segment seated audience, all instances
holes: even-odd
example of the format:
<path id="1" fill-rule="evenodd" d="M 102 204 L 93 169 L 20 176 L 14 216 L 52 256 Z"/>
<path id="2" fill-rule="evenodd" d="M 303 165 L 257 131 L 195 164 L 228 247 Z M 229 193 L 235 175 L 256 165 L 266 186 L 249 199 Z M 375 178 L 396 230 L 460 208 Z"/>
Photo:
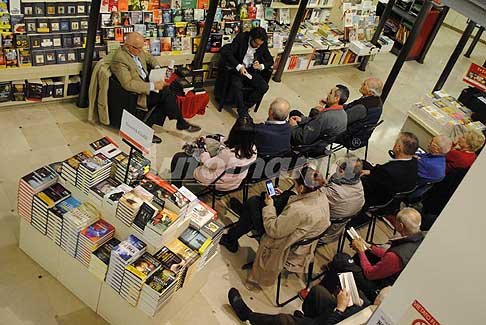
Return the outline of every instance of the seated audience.
<path id="1" fill-rule="evenodd" d="M 444 178 L 446 169 L 446 160 L 445 156 L 450 150 L 453 142 L 447 136 L 439 135 L 431 139 L 428 148 L 428 153 L 420 153 L 416 154 L 418 166 L 418 171 L 419 183 L 423 184 L 430 182 L 434 183 L 438 182 Z"/>
<path id="2" fill-rule="evenodd" d="M 184 152 L 178 153 L 173 157 L 171 164 L 171 173 L 172 183 L 177 186 L 181 186 L 183 181 L 195 180 L 204 185 L 209 185 L 227 170 L 233 168 L 250 166 L 256 159 L 257 155 L 254 139 L 254 126 L 251 118 L 238 118 L 230 131 L 227 139 L 221 137 L 221 146 L 212 150 L 208 150 L 207 144 L 208 140 L 200 139 L 206 142 L 205 149 L 197 159 L 193 155 L 189 155 Z M 247 175 L 247 171 L 236 174 L 225 173 L 216 183 L 216 189 L 222 191 L 229 191 L 238 188 L 243 180 Z"/>
<path id="3" fill-rule="evenodd" d="M 270 105 L 268 113 L 268 119 L 263 123 L 255 125 L 255 142 L 259 156 L 275 156 L 287 153 L 291 151 L 290 142 L 291 130 L 287 121 L 290 105 L 284 98 L 276 98 Z"/>
<path id="4" fill-rule="evenodd" d="M 323 286 L 317 285 L 312 288 L 303 302 L 302 307 L 303 313 L 297 310 L 293 315 L 280 313 L 275 315 L 258 313 L 250 309 L 243 300 L 238 290 L 232 287 L 228 293 L 228 299 L 230 304 L 238 318 L 242 321 L 248 321 L 253 325 L 330 325 L 337 324 L 349 317 L 361 311 L 369 305 L 366 301 L 360 306 L 354 305 L 348 306 L 350 296 L 347 291 L 341 290 L 334 295 Z M 382 289 L 374 301 L 375 306 L 379 306 L 389 291 L 390 286 Z"/>
<path id="5" fill-rule="evenodd" d="M 424 238 L 426 234 L 420 230 L 421 222 L 421 216 L 419 212 L 412 208 L 404 208 L 396 215 L 396 220 L 395 229 L 402 237 L 390 240 L 390 247 L 387 249 L 366 243 L 363 239 L 357 240 L 353 240 L 352 247 L 357 253 L 358 263 L 363 271 L 354 272 L 355 280 L 358 288 L 365 294 L 368 299 L 373 300 L 380 289 L 393 284 L 412 257 Z"/>
<path id="6" fill-rule="evenodd" d="M 350 153 L 345 158 L 338 161 L 336 171 L 330 178 L 327 184 L 322 189 L 329 201 L 330 209 L 330 216 L 331 220 L 351 217 L 357 214 L 361 209 L 365 201 L 363 188 L 360 177 L 362 169 L 362 161 Z"/>
<path id="7" fill-rule="evenodd" d="M 394 145 L 392 150 L 394 158 L 382 165 L 366 166 L 362 172 L 362 180 L 365 196 L 365 204 L 368 206 L 383 204 L 390 200 L 394 194 L 413 190 L 416 185 L 418 180 L 417 171 L 417 160 L 414 156 L 418 148 L 418 139 L 413 133 L 407 132 L 401 132 Z"/>
<path id="8" fill-rule="evenodd" d="M 149 82 L 148 78 L 151 69 L 159 67 L 159 64 L 155 58 L 143 50 L 144 46 L 144 37 L 140 34 L 136 32 L 127 34 L 124 45 L 116 51 L 113 57 L 110 68 L 112 72 L 125 90 L 139 94 L 138 101 L 143 107 L 150 108 L 157 104 L 157 107 L 151 115 L 146 124 L 151 127 L 154 123 L 162 126 L 166 117 L 177 120 L 177 129 L 192 132 L 200 131 L 200 127 L 190 124 L 183 118 L 178 106 L 175 95 L 164 81 Z M 160 138 L 154 136 L 153 143 L 161 143 Z"/>
<path id="9" fill-rule="evenodd" d="M 220 54 L 224 65 L 228 66 L 234 69 L 231 77 L 231 89 L 235 97 L 239 116 L 242 117 L 248 115 L 248 110 L 263 98 L 269 88 L 268 84 L 261 75 L 262 71 L 266 70 L 271 70 L 274 62 L 273 58 L 268 49 L 267 41 L 268 37 L 264 28 L 260 27 L 254 27 L 251 31 L 238 33 L 232 42 L 221 48 Z M 244 87 L 250 87 L 253 89 L 245 99 L 243 91 Z M 251 79 L 247 76 L 250 75 Z"/>
<path id="10" fill-rule="evenodd" d="M 329 206 L 327 198 L 321 188 L 324 182 L 322 175 L 310 167 L 305 166 L 294 174 L 294 189 L 283 192 L 277 189 L 277 196 L 271 197 L 264 193 L 260 196 L 252 197 L 242 205 L 238 200 L 232 199 L 230 203 L 231 208 L 240 215 L 239 220 L 222 237 L 219 243 L 232 252 L 238 252 L 238 238 L 253 230 L 262 235 L 253 268 L 248 279 L 251 284 L 257 284 L 261 286 L 270 286 L 274 284 L 277 277 L 284 267 L 291 272 L 302 272 L 310 261 L 316 242 L 306 246 L 301 246 L 297 249 L 291 249 L 292 245 L 300 240 L 317 236 L 324 232 L 330 224 L 329 217 Z"/>
<path id="11" fill-rule="evenodd" d="M 371 77 L 365 80 L 364 80 L 359 91 L 362 95 L 362 97 L 347 104 L 346 104 L 344 108 L 347 115 L 347 133 L 353 133 L 357 132 L 366 125 L 376 124 L 380 119 L 383 108 L 383 103 L 380 96 L 382 91 L 383 85 L 382 81 L 377 78 Z"/>
<path id="12" fill-rule="evenodd" d="M 465 134 L 457 138 L 457 142 L 453 145 L 453 149 L 448 152 L 446 156 L 446 173 L 450 172 L 452 169 L 461 168 L 470 168 L 477 156 L 476 153 L 484 145 L 485 139 L 484 135 L 478 132 L 469 130 L 465 132 Z"/>
<path id="13" fill-rule="evenodd" d="M 326 140 L 330 143 L 339 135 L 346 131 L 347 121 L 347 117 L 343 107 L 349 96 L 349 91 L 347 87 L 342 85 L 336 85 L 329 93 L 326 100 L 322 100 L 320 108 L 316 108 L 317 112 L 310 115 L 313 116 L 305 117 L 300 111 L 294 111 L 290 113 L 290 118 L 289 122 L 292 128 L 291 141 L 292 145 L 309 145 L 314 143 L 319 140 Z"/>

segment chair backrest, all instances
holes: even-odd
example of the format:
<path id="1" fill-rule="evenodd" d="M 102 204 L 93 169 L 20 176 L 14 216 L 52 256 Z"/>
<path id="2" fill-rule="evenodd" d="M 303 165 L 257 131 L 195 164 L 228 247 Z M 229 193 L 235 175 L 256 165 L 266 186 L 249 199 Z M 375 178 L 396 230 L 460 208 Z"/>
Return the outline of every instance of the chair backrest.
<path id="1" fill-rule="evenodd" d="M 371 206 L 367 208 L 367 211 L 375 213 L 380 213 L 387 214 L 385 213 L 395 212 L 392 210 L 396 210 L 397 206 L 399 208 L 401 202 L 403 201 L 411 194 L 416 190 L 417 186 L 414 187 L 414 188 L 408 191 L 402 192 L 397 193 L 393 194 L 392 198 L 384 204 L 380 205 Z"/>
<path id="2" fill-rule="evenodd" d="M 308 245 L 319 239 L 324 236 L 327 230 L 327 229 L 318 235 L 310 238 L 306 238 L 296 242 L 290 246 L 293 248 L 300 246 L 303 246 Z"/>
<path id="3" fill-rule="evenodd" d="M 337 142 L 343 145 L 348 148 L 357 149 L 366 146 L 370 137 L 371 137 L 375 129 L 382 124 L 385 120 L 381 120 L 375 124 L 365 124 L 362 128 L 350 133 L 346 132 L 343 136 L 339 138 Z"/>
<path id="4" fill-rule="evenodd" d="M 424 196 L 432 187 L 436 182 L 425 182 L 427 183 L 417 185 L 417 186 L 414 192 L 407 196 L 406 201 L 410 203 L 417 202 L 421 200 Z"/>
<path id="5" fill-rule="evenodd" d="M 210 185 L 214 185 L 218 181 L 226 174 L 237 175 L 241 174 L 247 171 L 253 164 L 249 164 L 249 165 L 233 167 L 227 169 L 216 178 Z"/>

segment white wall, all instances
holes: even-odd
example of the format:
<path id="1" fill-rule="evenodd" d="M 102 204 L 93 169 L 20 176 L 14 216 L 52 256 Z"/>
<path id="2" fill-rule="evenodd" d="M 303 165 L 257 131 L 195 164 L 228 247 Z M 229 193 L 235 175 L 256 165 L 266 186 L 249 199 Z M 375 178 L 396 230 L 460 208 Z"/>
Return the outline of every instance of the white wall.
<path id="1" fill-rule="evenodd" d="M 485 189 L 486 173 L 486 150 L 483 151 L 434 225 L 410 262 L 397 281 L 392 291 L 380 307 L 387 314 L 397 322 L 414 299 L 422 303 L 441 324 L 452 325 L 473 325 L 486 324 L 486 193 Z"/>

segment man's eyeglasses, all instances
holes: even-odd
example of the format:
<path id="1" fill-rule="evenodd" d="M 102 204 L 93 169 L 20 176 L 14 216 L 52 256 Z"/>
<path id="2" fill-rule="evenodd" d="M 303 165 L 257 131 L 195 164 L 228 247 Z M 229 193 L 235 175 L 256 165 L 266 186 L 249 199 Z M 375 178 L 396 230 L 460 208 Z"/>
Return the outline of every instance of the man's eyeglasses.
<path id="1" fill-rule="evenodd" d="M 143 50 L 143 46 L 141 47 L 136 47 L 130 44 L 125 44 L 125 45 L 130 47 L 134 49 L 139 51 Z"/>

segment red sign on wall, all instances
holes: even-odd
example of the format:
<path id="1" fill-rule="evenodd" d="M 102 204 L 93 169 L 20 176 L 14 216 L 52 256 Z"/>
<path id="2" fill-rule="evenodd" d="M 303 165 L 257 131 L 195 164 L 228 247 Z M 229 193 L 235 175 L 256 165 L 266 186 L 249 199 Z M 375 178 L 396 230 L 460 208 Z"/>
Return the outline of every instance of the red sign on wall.
<path id="1" fill-rule="evenodd" d="M 486 91 L 486 68 L 483 67 L 476 64 L 472 63 L 464 78 L 463 77 L 463 81 L 479 89 L 482 91 Z"/>

